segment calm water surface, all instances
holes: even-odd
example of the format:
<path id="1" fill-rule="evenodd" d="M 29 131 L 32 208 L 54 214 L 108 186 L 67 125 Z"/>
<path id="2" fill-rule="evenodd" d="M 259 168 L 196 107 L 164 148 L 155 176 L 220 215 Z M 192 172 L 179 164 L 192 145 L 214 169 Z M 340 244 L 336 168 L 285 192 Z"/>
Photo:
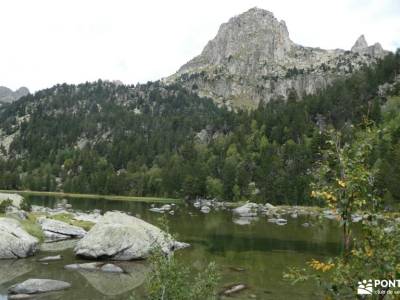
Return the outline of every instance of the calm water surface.
<path id="1" fill-rule="evenodd" d="M 233 296 L 232 299 L 321 299 L 322 297 L 317 287 L 312 283 L 304 283 L 293 286 L 282 280 L 282 273 L 290 266 L 302 266 L 312 258 L 321 258 L 339 253 L 341 248 L 337 223 L 328 220 L 319 225 L 306 228 L 300 225 L 306 222 L 316 222 L 311 218 L 300 217 L 294 220 L 288 216 L 288 225 L 280 226 L 267 222 L 267 217 L 261 217 L 256 221 L 248 225 L 239 225 L 234 223 L 231 211 L 216 211 L 206 214 L 186 205 L 179 205 L 175 210 L 175 216 L 167 214 L 171 231 L 178 234 L 180 240 L 190 243 L 193 247 L 177 252 L 178 258 L 200 271 L 211 261 L 216 262 L 222 275 L 221 290 L 227 285 L 242 283 L 248 286 L 248 289 Z M 47 247 L 32 258 L 14 261 L 0 261 L 0 300 L 6 299 L 7 289 L 11 285 L 29 278 L 45 278 L 63 280 L 72 283 L 72 289 L 38 297 L 34 299 L 84 300 L 89 299 L 129 299 L 131 295 L 135 295 L 135 299 L 143 299 L 143 290 L 141 286 L 148 271 L 147 262 L 131 262 L 124 265 L 129 274 L 107 274 L 95 272 L 87 272 L 67 271 L 63 269 L 64 265 L 83 261 L 73 256 L 71 245 L 54 244 L 52 248 Z M 103 211 L 116 210 L 128 212 L 154 224 L 158 223 L 160 214 L 149 211 L 150 204 L 146 203 L 82 199 L 70 199 L 69 202 L 75 210 L 88 211 L 96 208 Z M 48 197 L 32 197 L 33 204 L 53 207 L 59 199 Z M 45 264 L 37 262 L 39 257 L 61 254 L 64 260 Z"/>

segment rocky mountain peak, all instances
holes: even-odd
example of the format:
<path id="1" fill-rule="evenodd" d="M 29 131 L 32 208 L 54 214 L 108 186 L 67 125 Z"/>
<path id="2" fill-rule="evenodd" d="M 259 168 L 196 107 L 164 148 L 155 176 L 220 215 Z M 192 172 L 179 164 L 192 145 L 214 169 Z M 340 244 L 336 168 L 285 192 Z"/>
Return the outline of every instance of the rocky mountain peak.
<path id="1" fill-rule="evenodd" d="M 373 57 L 379 57 L 379 58 L 384 56 L 386 52 L 383 48 L 380 43 L 375 43 L 374 45 L 368 46 L 368 43 L 367 43 L 364 35 L 361 35 L 357 40 L 351 49 L 352 52 L 358 53 L 363 55 L 367 54 Z"/>
<path id="2" fill-rule="evenodd" d="M 200 56 L 194 59 L 182 67 L 181 71 L 199 67 L 209 64 L 214 64 L 229 63 L 233 61 L 242 61 L 244 65 L 252 62 L 276 60 L 282 59 L 291 48 L 293 44 L 289 38 L 289 34 L 285 22 L 277 20 L 271 12 L 256 7 L 230 19 L 228 22 L 221 25 L 215 38 L 208 43 Z"/>
<path id="3" fill-rule="evenodd" d="M 369 47 L 363 34 L 360 36 L 350 51 L 338 49 L 334 50 L 327 50 L 302 46 L 295 43 L 290 39 L 288 30 L 284 21 L 280 21 L 269 11 L 255 7 L 243 13 L 233 17 L 225 23 L 221 25 L 215 38 L 208 42 L 200 55 L 194 58 L 180 68 L 177 73 L 165 79 L 166 84 L 177 82 L 203 96 L 209 97 L 220 103 L 236 107 L 255 107 L 261 100 L 268 101 L 273 98 L 287 98 L 290 91 L 295 90 L 299 96 L 306 94 L 312 94 L 324 88 L 339 76 L 344 76 L 366 65 L 374 63 L 386 53 L 378 43 Z"/>
<path id="4" fill-rule="evenodd" d="M 28 88 L 24 87 L 22 87 L 16 90 L 17 91 L 12 91 L 12 90 L 6 87 L 2 86 L 0 86 L 0 106 L 2 102 L 3 103 L 10 103 L 19 99 L 20 98 L 29 94 L 29 92 Z"/>
<path id="5" fill-rule="evenodd" d="M 361 35 L 356 41 L 352 48 L 351 47 L 351 51 L 356 52 L 362 51 L 368 48 L 368 43 L 367 43 L 364 35 Z"/>

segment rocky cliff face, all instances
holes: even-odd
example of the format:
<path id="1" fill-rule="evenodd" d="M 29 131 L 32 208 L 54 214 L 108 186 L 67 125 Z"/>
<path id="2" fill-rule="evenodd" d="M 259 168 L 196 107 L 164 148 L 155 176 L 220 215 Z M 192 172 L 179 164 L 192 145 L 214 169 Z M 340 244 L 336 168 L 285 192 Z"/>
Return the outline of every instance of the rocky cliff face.
<path id="1" fill-rule="evenodd" d="M 353 72 L 364 65 L 369 65 L 386 54 L 379 43 L 369 47 L 363 35 L 358 39 L 350 52 L 341 49 L 327 50 L 300 46 L 291 41 L 285 22 L 277 20 L 271 12 L 262 9 L 254 8 L 242 14 L 234 17 L 221 26 L 216 37 L 207 44 L 202 53 L 181 67 L 177 73 L 165 79 L 165 83 L 178 82 L 195 91 L 200 95 L 210 97 L 219 103 L 224 103 L 229 106 L 242 107 L 255 107 L 261 100 L 268 101 L 272 98 L 286 97 L 291 90 L 295 90 L 300 96 L 305 93 L 310 94 L 324 88 L 338 76 L 342 76 Z"/>
<path id="2" fill-rule="evenodd" d="M 3 103 L 10 103 L 19 99 L 20 98 L 29 94 L 29 90 L 25 87 L 22 87 L 15 91 L 13 91 L 10 89 L 6 87 L 0 86 L 0 105 Z"/>

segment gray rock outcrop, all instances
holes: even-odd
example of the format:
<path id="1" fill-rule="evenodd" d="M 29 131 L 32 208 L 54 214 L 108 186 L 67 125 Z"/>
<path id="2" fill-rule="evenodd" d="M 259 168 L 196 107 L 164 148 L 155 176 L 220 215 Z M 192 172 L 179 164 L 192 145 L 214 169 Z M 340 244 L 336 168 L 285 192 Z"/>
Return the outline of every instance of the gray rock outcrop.
<path id="1" fill-rule="evenodd" d="M 34 237 L 29 234 L 23 229 L 18 221 L 14 219 L 6 218 L 0 218 L 0 259 L 9 259 L 24 258 L 32 255 L 36 252 L 38 244 L 38 240 Z"/>
<path id="2" fill-rule="evenodd" d="M 362 55 L 366 54 L 372 57 L 383 57 L 386 53 L 382 47 L 379 43 L 375 43 L 374 45 L 368 46 L 368 44 L 363 34 L 357 40 L 351 49 L 352 52 L 358 53 Z"/>
<path id="3" fill-rule="evenodd" d="M 42 216 L 38 221 L 41 227 L 46 238 L 52 240 L 60 240 L 72 238 L 81 238 L 86 235 L 86 231 L 79 227 L 71 225 L 61 221 L 46 218 Z"/>
<path id="4" fill-rule="evenodd" d="M 107 264 L 96 262 L 92 262 L 90 263 L 74 264 L 66 265 L 64 268 L 68 270 L 72 270 L 91 271 L 98 271 L 110 273 L 124 273 L 124 270 L 120 267 L 114 264 L 108 263 Z"/>
<path id="5" fill-rule="evenodd" d="M 177 73 L 163 80 L 168 84 L 178 82 L 200 95 L 209 97 L 220 103 L 236 107 L 254 107 L 262 100 L 267 102 L 273 98 L 282 98 L 286 99 L 291 91 L 296 92 L 300 97 L 304 94 L 312 94 L 324 88 L 339 76 L 350 74 L 364 65 L 370 65 L 386 53 L 379 44 L 368 47 L 364 37 L 359 37 L 351 52 L 339 49 L 329 50 L 301 46 L 291 40 L 285 22 L 277 20 L 271 12 L 257 8 L 253 8 L 232 18 L 228 22 L 221 25 L 216 37 L 207 44 L 200 55 L 194 58 L 180 68 Z"/>
<path id="6" fill-rule="evenodd" d="M 29 279 L 21 283 L 15 285 L 9 288 L 9 292 L 12 294 L 32 294 L 45 293 L 47 292 L 63 290 L 71 287 L 71 284 L 63 281 L 54 280 L 46 279 Z"/>
<path id="7" fill-rule="evenodd" d="M 242 217 L 253 217 L 257 216 L 258 212 L 258 204 L 249 202 L 251 203 L 247 203 L 244 205 L 233 209 L 233 213 Z"/>
<path id="8" fill-rule="evenodd" d="M 24 198 L 20 195 L 19 194 L 5 193 L 0 193 L 0 203 L 7 200 L 10 200 L 12 204 L 12 206 L 17 207 L 15 208 L 20 208 L 21 203 L 22 203 Z"/>
<path id="9" fill-rule="evenodd" d="M 101 219 L 87 234 L 82 240 L 80 240 L 74 250 L 75 254 L 84 257 L 93 259 L 98 258 L 108 258 L 116 260 L 127 260 L 142 259 L 148 257 L 155 248 L 160 248 L 164 253 L 168 254 L 173 251 L 188 246 L 187 244 L 176 242 L 168 235 L 157 227 L 135 217 L 118 212 L 107 212 Z"/>
<path id="10" fill-rule="evenodd" d="M 25 87 L 22 87 L 16 90 L 17 91 L 12 91 L 12 90 L 6 87 L 2 86 L 0 86 L 0 103 L 10 103 L 19 99 L 20 98 L 29 94 L 29 90 Z"/>

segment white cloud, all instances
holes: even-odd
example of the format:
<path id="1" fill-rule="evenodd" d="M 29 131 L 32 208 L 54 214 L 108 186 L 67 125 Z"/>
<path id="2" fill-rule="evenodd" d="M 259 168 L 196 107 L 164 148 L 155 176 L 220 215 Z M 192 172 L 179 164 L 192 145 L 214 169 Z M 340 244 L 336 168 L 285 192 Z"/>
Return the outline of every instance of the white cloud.
<path id="1" fill-rule="evenodd" d="M 182 64 L 199 53 L 208 41 L 214 37 L 220 24 L 235 15 L 255 6 L 272 11 L 278 19 L 285 19 L 293 42 L 309 46 L 318 46 L 322 48 L 340 48 L 349 49 L 359 35 L 363 33 L 371 44 L 378 41 L 387 49 L 392 50 L 399 46 L 400 26 L 400 2 L 396 0 L 337 0 L 333 1 L 307 0 L 300 1 L 278 0 L 205 0 L 201 1 L 169 0 L 149 0 L 145 1 L 121 0 L 106 1 L 94 0 L 79 1 L 75 0 L 1 0 L 0 35 L 3 41 L 0 52 L 0 84 L 14 88 L 24 85 L 33 90 L 44 88 L 60 82 L 77 83 L 99 79 L 119 79 L 126 83 L 144 82 L 148 80 L 155 80 L 175 72 Z"/>

